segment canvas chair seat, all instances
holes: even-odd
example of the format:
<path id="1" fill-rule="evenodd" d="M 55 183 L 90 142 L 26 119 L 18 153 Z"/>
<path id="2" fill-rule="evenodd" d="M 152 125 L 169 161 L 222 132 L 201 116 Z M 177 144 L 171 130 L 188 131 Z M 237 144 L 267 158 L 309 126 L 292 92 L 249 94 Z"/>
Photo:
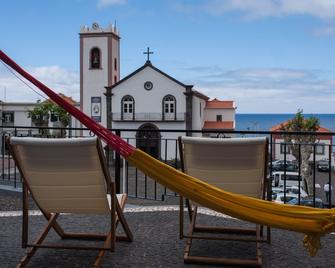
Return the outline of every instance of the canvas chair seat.
<path id="1" fill-rule="evenodd" d="M 179 147 L 182 171 L 194 177 L 200 178 L 204 181 L 214 186 L 222 189 L 226 191 L 263 199 L 266 197 L 267 187 L 266 175 L 268 142 L 266 138 L 230 138 L 222 139 L 191 137 L 179 137 Z M 180 200 L 180 238 L 187 238 L 184 254 L 184 261 L 188 262 L 245 266 L 261 266 L 261 256 L 259 242 L 270 242 L 270 228 L 267 229 L 267 238 L 263 237 L 263 226 L 256 225 L 256 228 L 236 228 L 218 227 L 199 225 L 196 220 L 198 208 L 198 204 L 190 200 L 186 200 L 190 223 L 188 233 L 184 235 L 184 199 L 181 195 Z M 191 251 L 193 239 L 232 240 L 254 242 L 256 246 L 256 258 L 251 260 L 222 257 L 218 257 L 194 256 Z M 199 235 L 195 233 L 218 233 L 226 235 L 208 236 L 203 234 Z M 236 234 L 240 237 L 232 236 L 230 234 Z"/>
<path id="2" fill-rule="evenodd" d="M 123 240 L 132 241 L 132 234 L 122 212 L 127 198 L 126 194 L 115 195 L 115 186 L 111 179 L 106 163 L 100 140 L 96 138 L 78 138 L 56 139 L 12 137 L 7 141 L 16 164 L 23 178 L 23 213 L 22 246 L 30 249 L 17 267 L 24 267 L 39 247 L 56 248 L 93 249 L 99 250 L 99 254 L 93 267 L 100 267 L 102 258 L 106 250 L 114 251 L 116 240 Z M 68 233 L 63 230 L 57 222 L 57 218 L 61 213 L 80 214 L 106 214 L 110 215 L 111 228 L 107 234 Z M 49 222 L 37 240 L 33 243 L 28 242 L 28 192 Z M 105 241 L 103 247 L 70 246 L 42 243 L 52 227 L 62 239 L 96 239 Z M 115 232 L 118 222 L 122 225 L 125 235 L 117 236 Z"/>

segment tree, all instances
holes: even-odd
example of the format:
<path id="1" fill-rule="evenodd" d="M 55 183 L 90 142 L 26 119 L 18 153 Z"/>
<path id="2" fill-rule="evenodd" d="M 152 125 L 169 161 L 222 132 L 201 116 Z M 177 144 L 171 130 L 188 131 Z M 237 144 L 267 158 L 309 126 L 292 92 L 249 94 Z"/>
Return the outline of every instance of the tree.
<path id="1" fill-rule="evenodd" d="M 311 168 L 309 165 L 309 161 L 310 157 L 313 152 L 315 143 L 317 139 L 317 135 L 304 135 L 287 134 L 283 135 L 285 143 L 291 150 L 292 154 L 297 160 L 301 159 L 300 166 L 301 175 L 307 186 L 307 191 L 310 195 L 313 191 L 313 182 L 311 174 Z M 315 117 L 304 118 L 302 110 L 298 110 L 294 118 L 283 124 L 281 126 L 280 130 L 290 132 L 317 132 L 320 127 L 319 119 Z"/>
<path id="2" fill-rule="evenodd" d="M 59 127 L 64 128 L 68 126 L 69 124 L 70 118 L 69 113 L 64 110 L 64 109 L 53 102 L 49 100 L 45 100 L 47 101 L 40 102 L 32 109 L 27 111 L 28 113 L 28 118 L 31 118 L 34 125 L 40 127 L 48 127 L 50 115 L 58 117 L 57 118 L 59 123 Z M 42 137 L 50 136 L 49 129 L 42 128 L 40 131 Z M 59 137 L 64 137 L 65 135 L 65 131 L 58 131 L 60 132 L 55 135 Z"/>

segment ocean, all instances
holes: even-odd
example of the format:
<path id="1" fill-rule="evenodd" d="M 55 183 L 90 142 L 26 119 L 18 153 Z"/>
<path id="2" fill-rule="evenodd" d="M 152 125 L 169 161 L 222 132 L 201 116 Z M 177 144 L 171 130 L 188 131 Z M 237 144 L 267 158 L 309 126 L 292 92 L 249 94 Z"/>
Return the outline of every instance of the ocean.
<path id="1" fill-rule="evenodd" d="M 294 117 L 296 114 L 240 114 L 236 113 L 236 130 L 240 130 L 263 131 L 268 131 L 272 127 L 288 120 Z M 321 126 L 326 128 L 335 133 L 335 114 L 304 114 L 305 117 L 315 116 L 315 117 L 319 118 Z"/>

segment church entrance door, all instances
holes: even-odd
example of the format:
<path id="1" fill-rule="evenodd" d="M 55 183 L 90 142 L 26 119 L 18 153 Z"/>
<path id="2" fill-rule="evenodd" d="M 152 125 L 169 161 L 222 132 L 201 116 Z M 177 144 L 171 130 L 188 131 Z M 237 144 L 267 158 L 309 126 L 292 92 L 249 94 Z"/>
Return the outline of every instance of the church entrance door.
<path id="1" fill-rule="evenodd" d="M 161 136 L 159 130 L 156 126 L 152 124 L 146 123 L 139 127 L 139 128 L 136 134 L 136 147 L 156 158 L 160 158 L 160 154 Z"/>

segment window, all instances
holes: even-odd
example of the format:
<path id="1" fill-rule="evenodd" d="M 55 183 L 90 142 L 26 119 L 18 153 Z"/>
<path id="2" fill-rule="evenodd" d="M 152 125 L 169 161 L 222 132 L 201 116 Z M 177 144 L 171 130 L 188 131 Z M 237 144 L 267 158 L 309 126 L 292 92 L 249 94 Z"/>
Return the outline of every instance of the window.
<path id="1" fill-rule="evenodd" d="M 202 105 L 200 101 L 199 105 L 200 104 L 199 108 L 201 109 L 199 109 L 200 113 L 200 118 L 202 115 Z"/>
<path id="2" fill-rule="evenodd" d="M 114 58 L 114 69 L 116 72 L 117 68 L 117 58 Z"/>
<path id="3" fill-rule="evenodd" d="M 280 153 L 282 154 L 286 154 L 284 153 L 288 154 L 291 154 L 291 148 L 290 144 L 285 143 L 281 143 L 280 146 Z M 285 145 L 286 147 L 286 152 L 285 149 Z"/>
<path id="4" fill-rule="evenodd" d="M 117 76 L 114 76 L 114 84 L 118 83 L 117 82 Z"/>
<path id="5" fill-rule="evenodd" d="M 222 115 L 217 115 L 216 117 L 216 121 L 219 122 L 223 121 L 222 120 Z"/>
<path id="6" fill-rule="evenodd" d="M 14 112 L 3 112 L 2 115 L 2 122 L 5 123 L 14 123 Z"/>
<path id="7" fill-rule="evenodd" d="M 325 152 L 325 144 L 318 144 L 320 145 L 316 145 L 315 150 L 316 150 L 316 154 L 319 155 L 323 155 Z"/>
<path id="8" fill-rule="evenodd" d="M 134 119 L 134 101 L 133 97 L 128 95 L 128 96 L 123 97 L 122 102 L 121 115 L 122 115 L 121 119 L 124 120 L 130 120 Z"/>
<path id="9" fill-rule="evenodd" d="M 90 68 L 93 69 L 97 69 L 101 68 L 101 54 L 99 48 L 96 47 L 92 49 L 90 53 Z"/>
<path id="10" fill-rule="evenodd" d="M 163 120 L 171 120 L 176 119 L 176 101 L 175 97 L 171 95 L 168 95 L 163 98 Z"/>

